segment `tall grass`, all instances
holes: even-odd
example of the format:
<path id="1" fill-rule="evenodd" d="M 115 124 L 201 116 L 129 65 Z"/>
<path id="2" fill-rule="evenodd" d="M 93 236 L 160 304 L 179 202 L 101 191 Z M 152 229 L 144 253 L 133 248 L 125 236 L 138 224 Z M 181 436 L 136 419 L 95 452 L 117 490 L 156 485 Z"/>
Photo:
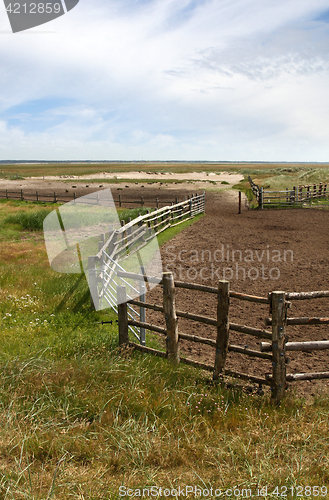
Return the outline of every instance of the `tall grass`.
<path id="1" fill-rule="evenodd" d="M 23 229 L 31 231 L 41 231 L 43 228 L 43 221 L 51 211 L 50 209 L 44 209 L 33 212 L 20 212 L 13 215 L 10 215 L 5 218 L 3 222 L 5 224 L 16 224 L 20 225 Z"/>
<path id="2" fill-rule="evenodd" d="M 251 488 L 254 493 L 258 487 L 267 485 L 273 490 L 275 486 L 318 485 L 323 486 L 329 483 L 329 404 L 327 396 L 310 401 L 289 397 L 277 408 L 271 404 L 270 395 L 261 396 L 214 385 L 207 374 L 187 366 L 171 367 L 166 361 L 127 349 L 118 350 L 116 316 L 111 310 L 95 312 L 91 310 L 89 291 L 84 275 L 60 275 L 49 268 L 42 238 L 33 240 L 0 241 L 1 260 L 0 269 L 0 494 L 0 500 L 68 500 L 99 500 L 120 499 L 119 487 L 142 488 L 153 485 L 164 488 L 192 485 L 201 488 Z M 8 216 L 8 204 L 0 204 L 0 220 Z M 150 336 L 153 345 L 159 345 L 158 336 Z M 262 498 L 278 498 L 270 495 Z"/>

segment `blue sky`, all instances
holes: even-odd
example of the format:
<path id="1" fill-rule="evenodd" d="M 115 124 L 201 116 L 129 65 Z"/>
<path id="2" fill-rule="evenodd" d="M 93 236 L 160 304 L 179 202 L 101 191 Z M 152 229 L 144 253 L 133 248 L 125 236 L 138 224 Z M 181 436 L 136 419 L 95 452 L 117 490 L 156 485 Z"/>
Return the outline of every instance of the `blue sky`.
<path id="1" fill-rule="evenodd" d="M 3 3 L 0 4 L 0 159 L 183 160 L 272 161 L 329 161 L 329 12 L 327 0 L 217 0 L 80 0 L 79 4 L 67 14 L 51 22 L 25 32 L 12 34 Z"/>

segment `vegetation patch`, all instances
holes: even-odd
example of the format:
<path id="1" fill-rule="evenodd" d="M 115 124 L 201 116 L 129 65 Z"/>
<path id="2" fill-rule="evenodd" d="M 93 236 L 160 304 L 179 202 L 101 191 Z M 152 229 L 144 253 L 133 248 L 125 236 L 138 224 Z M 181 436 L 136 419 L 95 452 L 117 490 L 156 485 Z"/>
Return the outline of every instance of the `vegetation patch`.
<path id="1" fill-rule="evenodd" d="M 96 311 L 91 310 L 89 289 L 84 274 L 73 275 L 56 273 L 50 268 L 42 236 L 37 234 L 35 239 L 12 241 L 8 238 L 0 241 L 0 343 L 0 426 L 0 500 L 82 500 L 118 500 L 120 486 L 137 489 L 153 485 L 170 489 L 192 485 L 202 489 L 250 488 L 256 494 L 258 488 L 268 484 L 272 491 L 275 487 L 320 486 L 329 484 L 329 399 L 319 396 L 309 403 L 295 395 L 286 399 L 279 407 L 274 407 L 268 397 L 214 384 L 207 373 L 184 365 L 174 368 L 166 361 L 131 350 L 119 350 L 116 315 L 112 310 Z M 0 204 L 0 223 L 9 216 L 27 210 L 27 204 L 6 201 Z M 161 243 L 203 215 L 160 234 Z M 157 335 L 148 334 L 147 344 L 156 347 L 162 345 Z M 37 210 L 36 205 L 29 205 L 32 214 Z"/>
<path id="2" fill-rule="evenodd" d="M 43 209 L 33 212 L 23 212 L 21 211 L 13 215 L 10 215 L 5 218 L 3 222 L 5 224 L 16 224 L 22 227 L 23 229 L 31 231 L 39 231 L 43 230 L 43 221 L 52 210 Z"/>

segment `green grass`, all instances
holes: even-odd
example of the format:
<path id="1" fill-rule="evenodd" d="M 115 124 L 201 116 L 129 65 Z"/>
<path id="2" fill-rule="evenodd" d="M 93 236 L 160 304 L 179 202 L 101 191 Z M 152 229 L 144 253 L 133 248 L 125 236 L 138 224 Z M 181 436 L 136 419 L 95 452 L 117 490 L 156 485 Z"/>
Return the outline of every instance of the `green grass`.
<path id="1" fill-rule="evenodd" d="M 161 246 L 171 239 L 177 234 L 191 225 L 197 222 L 205 215 L 201 214 L 200 214 L 193 218 L 194 219 L 187 220 L 176 226 L 168 229 L 162 233 L 161 232 L 158 236 L 158 241 L 160 246 Z"/>
<path id="2" fill-rule="evenodd" d="M 76 163 L 72 164 L 63 162 L 50 164 L 6 164 L 0 165 L 0 178 L 10 178 L 19 178 L 35 176 L 60 175 L 71 175 L 78 176 L 108 172 L 129 172 L 133 171 L 152 172 L 165 172 L 182 173 L 194 171 L 197 172 L 227 172 L 249 174 L 253 176 L 260 174 L 271 175 L 271 173 L 276 174 L 279 169 L 287 171 L 299 169 L 301 170 L 313 168 L 317 169 L 328 168 L 328 164 L 308 163 L 278 163 L 256 162 L 158 162 L 121 162 L 99 163 Z M 101 178 L 99 182 L 105 182 Z"/>
<path id="3" fill-rule="evenodd" d="M 117 210 L 120 221 L 123 220 L 127 223 L 128 223 L 128 219 L 131 218 L 132 220 L 136 218 L 140 215 L 145 215 L 150 208 L 144 208 L 138 207 L 140 208 L 130 209 L 117 208 Z"/>
<path id="4" fill-rule="evenodd" d="M 20 211 L 21 212 L 6 217 L 3 222 L 5 224 L 16 224 L 22 227 L 22 229 L 33 231 L 41 231 L 43 228 L 43 221 L 52 210 L 43 209 L 37 211 L 28 213 Z"/>
<path id="5" fill-rule="evenodd" d="M 321 182 L 329 182 L 329 170 L 328 166 L 317 167 L 311 166 L 301 166 L 299 167 L 287 167 L 273 170 L 263 171 L 255 171 L 251 174 L 250 174 L 254 182 L 260 186 L 262 186 L 266 189 L 273 190 L 278 190 L 291 189 L 295 186 L 314 184 L 318 184 Z"/>
<path id="6" fill-rule="evenodd" d="M 329 168 L 326 166 L 319 167 L 309 166 L 287 166 L 274 169 L 265 169 L 261 170 L 257 169 L 248 171 L 244 169 L 240 172 L 244 174 L 244 179 L 232 187 L 245 193 L 251 208 L 257 208 L 258 204 L 255 197 L 252 192 L 248 180 L 248 174 L 259 187 L 263 187 L 265 191 L 271 191 L 291 189 L 295 186 L 320 184 L 320 182 L 329 184 Z M 327 204 L 326 200 L 316 200 L 306 204 L 316 208 L 325 208 Z M 301 208 L 300 203 L 287 208 Z M 276 206 L 274 204 L 267 208 L 282 208 L 280 205 Z"/>
<path id="7" fill-rule="evenodd" d="M 142 488 L 153 485 L 170 488 L 191 485 L 204 489 L 211 486 L 223 489 L 231 487 L 256 489 L 261 486 L 329 485 L 329 403 L 327 397 L 319 397 L 307 402 L 297 397 L 288 397 L 278 408 L 272 405 L 269 397 L 226 389 L 209 381 L 209 374 L 183 365 L 175 369 L 164 360 L 126 349 L 121 352 L 117 347 L 118 336 L 115 313 L 108 310 L 96 312 L 91 310 L 88 287 L 84 276 L 60 274 L 50 270 L 41 232 L 21 230 L 14 228 L 21 239 L 14 241 L 9 238 L 0 240 L 1 259 L 0 264 L 0 370 L 0 500 L 6 500 L 83 500 L 119 500 L 119 487 Z M 7 201 L 0 204 L 0 222 L 23 209 L 37 211 L 36 206 Z M 148 343 L 156 347 L 160 342 L 155 335 L 149 335 Z M 170 236 L 181 229 L 182 225 L 171 230 Z M 164 232 L 162 243 L 168 238 Z M 105 320 L 113 324 L 100 324 Z"/>

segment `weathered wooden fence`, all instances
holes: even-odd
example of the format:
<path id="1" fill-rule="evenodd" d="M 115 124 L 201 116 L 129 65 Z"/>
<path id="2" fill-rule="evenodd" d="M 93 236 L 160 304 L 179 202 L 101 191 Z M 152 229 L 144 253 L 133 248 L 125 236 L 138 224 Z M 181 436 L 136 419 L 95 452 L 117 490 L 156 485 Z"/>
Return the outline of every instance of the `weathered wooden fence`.
<path id="1" fill-rule="evenodd" d="M 329 349 L 329 341 L 313 342 L 286 342 L 286 326 L 292 324 L 329 324 L 329 318 L 287 318 L 287 311 L 291 300 L 303 300 L 320 297 L 329 297 L 329 291 L 304 293 L 287 293 L 279 291 L 272 291 L 267 298 L 248 295 L 229 290 L 229 281 L 219 281 L 217 288 L 196 284 L 174 281 L 172 273 L 164 273 L 160 282 L 163 286 L 163 304 L 153 304 L 137 300 L 129 300 L 124 286 L 120 286 L 120 298 L 127 303 L 118 310 L 119 334 L 119 345 L 127 344 L 138 350 L 165 358 L 176 364 L 182 362 L 212 372 L 214 380 L 218 380 L 221 375 L 229 375 L 258 384 L 271 386 L 274 400 L 279 403 L 284 396 L 288 381 L 309 380 L 324 378 L 329 378 L 329 372 L 294 374 L 286 374 L 286 367 L 288 360 L 286 356 L 286 351 Z M 266 320 L 266 324 L 271 326 L 271 330 L 261 329 L 229 322 L 230 298 L 262 304 L 268 304 L 271 316 Z M 211 318 L 176 309 L 175 300 L 175 292 L 178 287 L 217 295 L 217 318 Z M 247 373 L 242 373 L 225 369 L 226 358 L 228 352 L 238 353 L 247 356 L 270 361 L 269 371 L 262 377 Z M 209 365 L 187 358 L 181 357 L 179 353 L 179 339 L 208 345 L 214 348 L 214 363 Z M 155 349 L 129 341 L 128 326 L 140 327 L 166 336 L 166 352 Z M 216 327 L 217 331 L 216 340 L 183 333 L 178 330 L 178 321 L 179 317 Z M 127 311 L 127 305 L 162 312 L 165 320 L 165 326 L 154 325 L 147 322 L 128 318 Z M 243 333 L 267 341 L 260 344 L 260 350 L 250 349 L 245 346 L 239 346 L 230 343 L 230 331 Z M 143 275 L 119 272 L 122 278 L 144 281 L 152 281 L 152 278 Z"/>
<path id="2" fill-rule="evenodd" d="M 257 186 L 252 180 L 250 176 L 248 178 L 252 191 L 256 198 L 259 208 L 274 208 L 297 207 L 305 206 L 316 200 L 326 200 L 329 196 L 329 192 L 327 188 L 327 183 L 295 186 L 291 189 L 286 188 L 285 190 L 266 190 L 262 187 Z"/>
<path id="3" fill-rule="evenodd" d="M 121 221 L 121 228 L 115 230 L 111 228 L 107 238 L 104 233 L 99 244 L 99 251 L 97 255 L 89 257 L 89 285 L 95 309 L 105 308 L 109 306 L 118 311 L 117 304 L 122 301 L 116 294 L 123 293 L 118 286 L 124 285 L 128 291 L 126 291 L 128 299 L 132 295 L 143 295 L 145 291 L 142 286 L 137 289 L 125 279 L 120 277 L 119 272 L 128 270 L 123 267 L 126 258 L 136 254 L 154 238 L 164 231 L 192 218 L 205 211 L 205 191 L 201 195 L 197 194 L 182 202 L 155 210 L 127 222 Z M 129 329 L 140 342 L 144 343 L 145 329 L 140 329 L 129 322 Z M 143 310 L 135 311 L 129 304 L 127 310 L 130 321 L 143 318 Z"/>
<path id="4" fill-rule="evenodd" d="M 76 193 L 74 191 L 71 193 L 45 193 L 42 191 L 22 191 L 24 190 L 12 191 L 7 189 L 5 190 L 0 190 L 0 198 L 5 199 L 9 199 L 25 201 L 60 203 L 65 203 L 77 199 Z M 119 194 L 114 201 L 117 207 L 128 207 L 132 205 L 135 205 L 139 207 L 159 208 L 165 206 L 177 204 L 179 201 L 177 197 L 173 200 L 163 200 L 158 198 L 154 198 L 145 200 L 143 195 L 137 199 L 132 199 L 126 196 Z M 188 195 L 185 199 L 187 200 L 193 197 L 193 195 Z"/>

